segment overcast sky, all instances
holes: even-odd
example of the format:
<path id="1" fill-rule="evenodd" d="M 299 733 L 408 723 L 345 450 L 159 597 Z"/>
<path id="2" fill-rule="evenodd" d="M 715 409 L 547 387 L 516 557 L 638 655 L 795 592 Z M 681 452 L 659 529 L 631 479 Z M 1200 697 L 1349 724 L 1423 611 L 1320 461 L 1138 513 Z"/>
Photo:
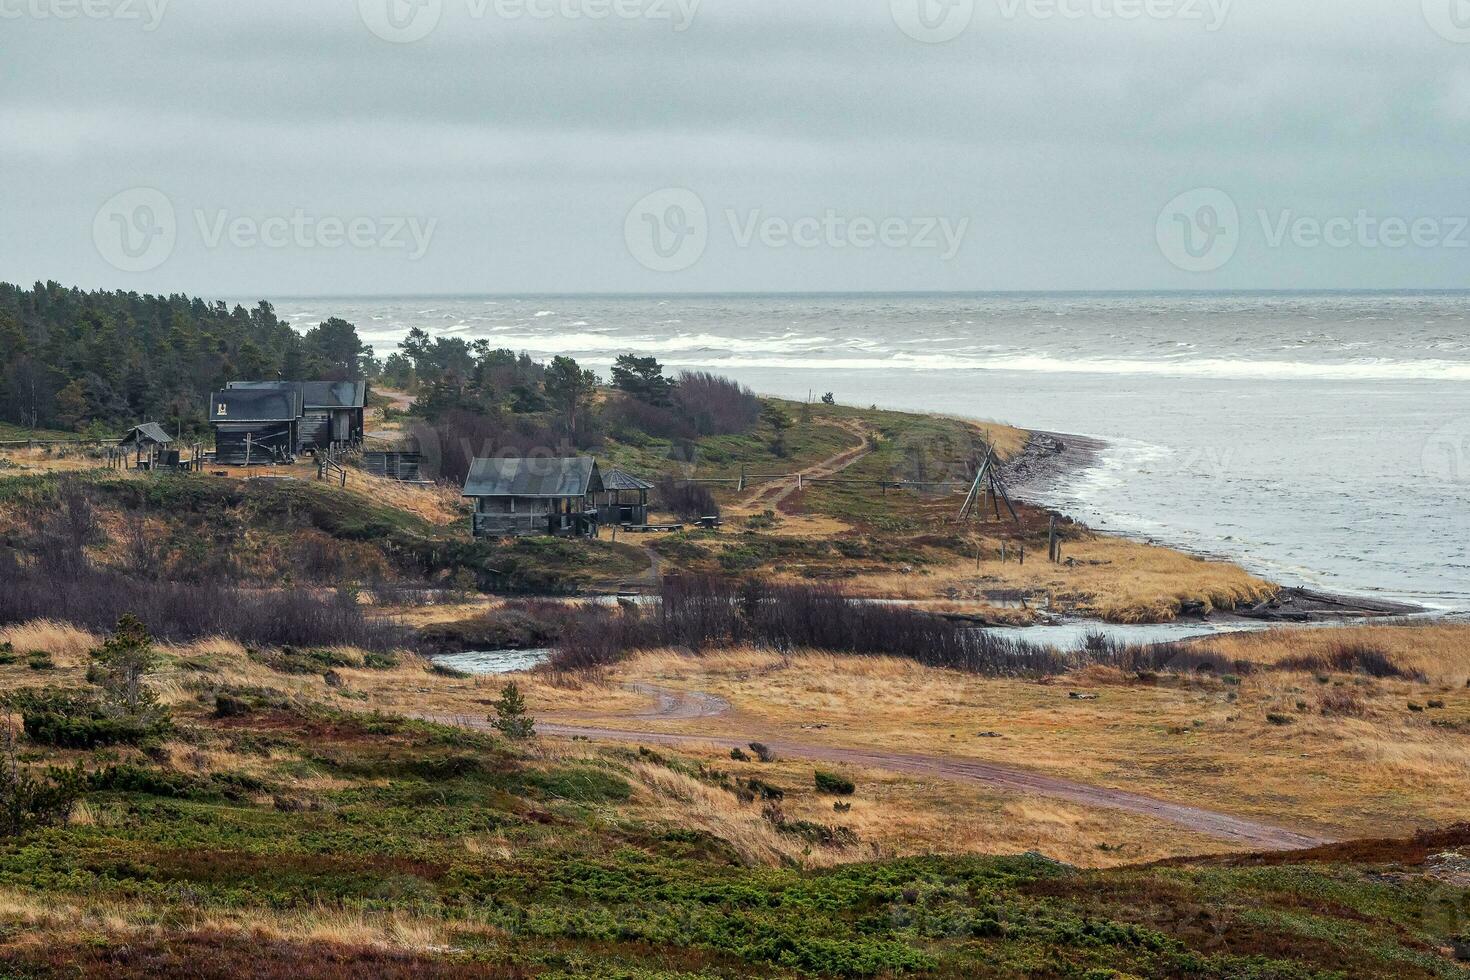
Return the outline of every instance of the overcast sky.
<path id="1" fill-rule="evenodd" d="M 0 0 L 0 279 L 235 296 L 576 292 L 1470 287 L 1470 0 L 289 0 Z"/>

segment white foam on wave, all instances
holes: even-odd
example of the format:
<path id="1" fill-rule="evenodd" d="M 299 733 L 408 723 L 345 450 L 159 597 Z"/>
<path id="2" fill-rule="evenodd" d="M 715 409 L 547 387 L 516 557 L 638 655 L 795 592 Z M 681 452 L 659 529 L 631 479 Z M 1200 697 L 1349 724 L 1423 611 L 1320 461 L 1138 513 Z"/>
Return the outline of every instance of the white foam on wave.
<path id="1" fill-rule="evenodd" d="M 898 353 L 874 357 L 823 357 L 819 355 L 795 357 L 748 357 L 736 352 L 720 358 L 718 364 L 730 368 L 808 369 L 866 371 L 902 369 L 932 371 L 981 370 L 1036 373 L 1192 377 L 1244 380 L 1410 381 L 1415 380 L 1470 381 L 1470 363 L 1436 360 L 1371 360 L 1348 362 L 1206 359 L 1192 361 L 1179 359 L 1159 360 L 1080 358 L 1071 359 L 1038 355 L 1006 355 L 995 357 L 967 357 L 953 350 L 942 355 Z M 670 351 L 690 348 L 658 343 L 657 348 Z M 675 367 L 709 363 L 669 360 Z M 743 344 L 744 350 L 760 350 L 755 344 Z"/>
<path id="2" fill-rule="evenodd" d="M 635 336 L 610 336 L 594 329 L 571 333 L 497 335 L 497 343 L 534 353 L 551 352 L 576 354 L 639 351 L 658 352 L 681 351 L 706 351 L 722 356 L 747 351 L 766 353 L 779 353 L 808 351 L 829 343 L 826 338 L 792 334 L 764 339 L 738 340 L 715 334 L 684 334 L 665 337 Z M 795 363 L 808 363 L 804 357 Z"/>

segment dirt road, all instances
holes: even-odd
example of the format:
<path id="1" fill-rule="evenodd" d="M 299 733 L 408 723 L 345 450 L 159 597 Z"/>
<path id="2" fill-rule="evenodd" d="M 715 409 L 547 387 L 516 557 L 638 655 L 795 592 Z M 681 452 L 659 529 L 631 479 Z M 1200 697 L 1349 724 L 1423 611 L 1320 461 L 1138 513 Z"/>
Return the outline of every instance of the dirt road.
<path id="1" fill-rule="evenodd" d="M 985 785 L 1003 791 L 1038 795 L 1092 807 L 1119 810 L 1167 821 L 1195 832 L 1263 850 L 1296 850 L 1322 846 L 1330 841 L 1239 817 L 1123 791 L 1080 783 L 1031 771 L 975 760 L 816 744 L 751 734 L 761 740 L 778 756 L 807 759 Z M 704 744 L 726 749 L 747 747 L 748 739 L 547 723 L 537 724 L 541 735 L 666 745 Z M 655 699 L 650 710 L 625 717 L 627 722 L 681 720 L 721 717 L 730 712 L 731 704 L 720 697 L 700 692 L 683 692 L 646 685 L 635 685 L 633 689 Z M 488 721 L 425 715 L 425 720 L 477 729 L 489 729 Z"/>
<path id="2" fill-rule="evenodd" d="M 799 471 L 803 480 L 808 480 L 834 476 L 872 453 L 871 433 L 860 423 L 853 420 L 833 419 L 823 423 L 840 428 L 861 438 L 860 444 L 817 464 Z M 798 483 L 794 481 L 789 483 L 773 483 L 761 487 L 742 502 L 742 508 L 759 509 L 775 509 L 798 490 Z"/>

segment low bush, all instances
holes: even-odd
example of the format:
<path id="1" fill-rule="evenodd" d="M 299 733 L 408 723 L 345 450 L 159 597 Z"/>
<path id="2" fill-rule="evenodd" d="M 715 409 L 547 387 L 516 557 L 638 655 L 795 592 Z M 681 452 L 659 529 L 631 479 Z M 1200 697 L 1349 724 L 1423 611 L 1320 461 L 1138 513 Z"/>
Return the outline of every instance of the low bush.
<path id="1" fill-rule="evenodd" d="M 289 645 L 275 651 L 263 651 L 249 650 L 248 655 L 250 659 L 280 674 L 301 676 L 323 674 L 335 668 L 355 667 L 356 663 L 330 650 L 324 649 L 302 650 Z"/>
<path id="2" fill-rule="evenodd" d="M 1325 716 L 1362 717 L 1366 712 L 1366 705 L 1357 692 L 1344 688 L 1334 688 L 1323 693 L 1319 699 L 1319 711 Z"/>
<path id="3" fill-rule="evenodd" d="M 819 769 L 814 772 L 814 780 L 817 791 L 825 794 L 843 796 L 854 795 L 856 787 L 852 781 L 840 775 L 829 771 Z"/>
<path id="4" fill-rule="evenodd" d="M 61 571 L 42 563 L 23 565 L 11 554 L 0 553 L 0 579 L 6 586 L 0 593 L 0 624 L 52 619 L 96 631 L 110 630 L 130 612 L 146 623 L 155 637 L 183 642 L 224 635 L 258 647 L 337 645 L 390 651 L 405 646 L 406 632 L 394 623 L 365 616 L 354 596 L 343 594 L 323 596 L 306 589 L 276 590 L 243 590 L 224 585 L 149 581 L 104 569 L 73 566 Z"/>
<path id="5" fill-rule="evenodd" d="M 852 599 L 831 586 L 774 584 L 762 581 L 689 575 L 665 578 L 657 611 L 585 609 L 567 626 L 551 662 L 551 669 L 566 672 L 607 667 L 635 650 L 671 647 L 695 651 L 749 645 L 782 651 L 806 649 L 861 655 L 904 657 L 926 666 L 992 676 L 1036 677 L 1053 676 L 1091 665 L 1112 666 L 1128 672 L 1248 673 L 1251 663 L 1229 660 L 1210 648 L 1189 645 L 1131 646 L 1099 640 L 1080 650 L 1063 651 L 1012 640 L 911 607 Z"/>
<path id="6" fill-rule="evenodd" d="M 752 391 L 735 381 L 706 372 L 685 371 L 679 375 L 674 397 L 676 404 L 698 433 L 703 436 L 734 435 L 748 432 L 755 428 L 760 419 L 761 403 Z"/>
<path id="7" fill-rule="evenodd" d="M 114 745 L 147 745 L 158 741 L 173 731 L 172 721 L 161 711 L 150 711 L 132 715 L 108 708 L 92 695 L 74 690 L 44 689 L 19 692 L 10 697 L 9 704 L 21 713 L 25 735 L 34 743 L 62 748 L 85 749 Z"/>
<path id="8" fill-rule="evenodd" d="M 1286 659 L 1278 663 L 1279 668 L 1285 670 L 1316 671 L 1325 669 L 1345 673 L 1355 673 L 1378 679 L 1424 680 L 1421 674 L 1399 666 L 1388 653 L 1367 643 L 1348 641 L 1336 641 L 1326 653 L 1302 655 Z"/>
<path id="9" fill-rule="evenodd" d="M 664 477 L 657 485 L 657 499 L 659 506 L 686 521 L 693 522 L 705 517 L 719 517 L 721 510 L 711 490 L 706 485 L 679 481 L 671 477 Z"/>
<path id="10" fill-rule="evenodd" d="M 18 765 L 11 719 L 7 716 L 0 723 L 4 727 L 0 734 L 0 837 L 17 836 L 35 829 L 65 824 L 82 793 L 82 773 L 80 769 L 49 768 L 40 776 Z"/>

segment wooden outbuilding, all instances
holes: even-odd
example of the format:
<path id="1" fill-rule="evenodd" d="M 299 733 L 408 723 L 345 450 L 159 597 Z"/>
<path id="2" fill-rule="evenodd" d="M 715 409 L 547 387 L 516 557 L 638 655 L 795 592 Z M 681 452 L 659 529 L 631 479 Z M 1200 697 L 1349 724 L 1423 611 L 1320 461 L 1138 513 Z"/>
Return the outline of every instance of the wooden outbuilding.
<path id="1" fill-rule="evenodd" d="M 298 450 L 298 428 L 302 413 L 301 393 L 295 389 L 229 389 L 215 393 L 211 398 L 210 420 L 215 432 L 216 462 L 226 465 L 249 465 L 292 461 Z"/>
<path id="2" fill-rule="evenodd" d="M 599 520 L 602 524 L 622 526 L 633 525 L 640 526 L 648 524 L 649 506 L 649 494 L 654 488 L 654 484 L 621 470 L 613 469 L 603 475 L 603 490 L 598 499 Z"/>
<path id="3" fill-rule="evenodd" d="M 599 525 L 596 500 L 605 488 L 595 459 L 585 458 L 492 458 L 475 460 L 465 486 L 463 496 L 474 501 L 473 532 L 476 537 L 510 537 L 535 536 L 596 537 Z"/>
<path id="4" fill-rule="evenodd" d="M 168 458 L 173 465 L 177 465 L 177 452 L 168 449 L 175 441 L 158 423 L 148 422 L 133 428 L 118 441 L 118 448 L 125 453 L 129 450 L 133 451 L 135 467 L 141 469 L 153 469 L 162 457 Z"/>
<path id="5" fill-rule="evenodd" d="M 326 381 L 235 381 L 228 384 L 228 390 L 294 391 L 299 399 L 302 413 L 297 425 L 295 452 L 306 452 L 335 448 L 349 448 L 361 445 L 365 434 L 365 416 L 368 387 L 363 381 L 330 382 Z"/>

